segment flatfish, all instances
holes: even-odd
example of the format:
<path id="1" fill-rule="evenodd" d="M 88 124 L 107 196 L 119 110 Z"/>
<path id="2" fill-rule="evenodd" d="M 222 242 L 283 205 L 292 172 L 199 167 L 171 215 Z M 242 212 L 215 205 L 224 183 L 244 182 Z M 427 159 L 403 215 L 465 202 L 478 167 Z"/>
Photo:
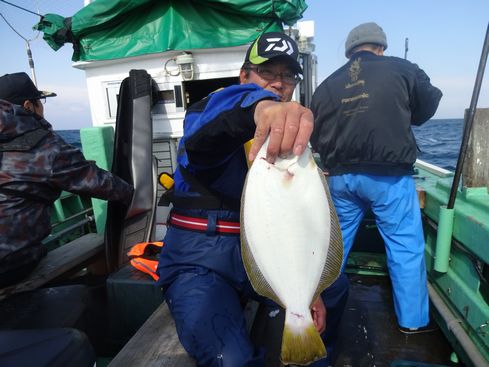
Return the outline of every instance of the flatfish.
<path id="1" fill-rule="evenodd" d="M 241 251 L 246 272 L 256 292 L 271 299 L 284 308 L 286 313 L 281 350 L 281 359 L 284 364 L 306 365 L 326 356 L 326 350 L 321 338 L 314 326 L 310 310 L 311 304 L 322 291 L 334 282 L 339 275 L 343 256 L 343 247 L 340 229 L 325 177 L 316 164 L 309 148 L 300 156 L 292 155 L 286 158 L 278 158 L 273 165 L 265 159 L 268 140 L 259 152 L 248 173 L 241 201 Z"/>

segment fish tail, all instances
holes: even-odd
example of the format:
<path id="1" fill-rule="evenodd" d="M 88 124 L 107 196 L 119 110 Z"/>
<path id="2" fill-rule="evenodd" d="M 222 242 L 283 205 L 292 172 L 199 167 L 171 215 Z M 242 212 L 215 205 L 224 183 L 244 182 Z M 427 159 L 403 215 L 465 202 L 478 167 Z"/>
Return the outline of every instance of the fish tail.
<path id="1" fill-rule="evenodd" d="M 282 339 L 281 359 L 284 364 L 307 365 L 326 356 L 326 349 L 323 342 L 310 317 L 305 320 L 294 320 L 294 316 L 290 315 L 288 311 L 286 311 L 286 317 Z"/>

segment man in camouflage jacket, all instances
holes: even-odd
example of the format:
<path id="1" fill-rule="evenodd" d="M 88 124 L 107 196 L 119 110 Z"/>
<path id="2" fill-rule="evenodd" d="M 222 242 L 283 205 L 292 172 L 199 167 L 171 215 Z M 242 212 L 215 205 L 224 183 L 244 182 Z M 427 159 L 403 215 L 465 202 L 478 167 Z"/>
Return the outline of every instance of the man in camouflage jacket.
<path id="1" fill-rule="evenodd" d="M 56 94 L 39 91 L 25 72 L 0 76 L 0 288 L 13 283 L 26 275 L 35 267 L 46 251 L 41 242 L 50 232 L 50 223 L 52 206 L 63 190 L 107 200 L 119 200 L 129 205 L 132 195 L 133 188 L 124 181 L 108 172 L 97 167 L 93 161 L 87 161 L 79 149 L 67 143 L 52 131 L 52 127 L 43 117 L 44 113 L 42 100 Z"/>

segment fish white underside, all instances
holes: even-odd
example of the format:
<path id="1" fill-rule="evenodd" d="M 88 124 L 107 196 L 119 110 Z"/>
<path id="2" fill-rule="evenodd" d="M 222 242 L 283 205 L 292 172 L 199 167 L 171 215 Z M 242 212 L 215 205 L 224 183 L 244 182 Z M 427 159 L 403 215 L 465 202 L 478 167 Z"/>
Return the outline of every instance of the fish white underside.
<path id="1" fill-rule="evenodd" d="M 278 159 L 273 165 L 264 160 L 267 144 L 265 144 L 249 171 L 245 190 L 242 216 L 244 233 L 249 247 L 257 266 L 283 306 L 293 314 L 301 315 L 308 311 L 321 276 L 327 256 L 330 237 L 330 209 L 323 181 L 309 149 L 299 157 L 295 156 L 289 159 Z"/>

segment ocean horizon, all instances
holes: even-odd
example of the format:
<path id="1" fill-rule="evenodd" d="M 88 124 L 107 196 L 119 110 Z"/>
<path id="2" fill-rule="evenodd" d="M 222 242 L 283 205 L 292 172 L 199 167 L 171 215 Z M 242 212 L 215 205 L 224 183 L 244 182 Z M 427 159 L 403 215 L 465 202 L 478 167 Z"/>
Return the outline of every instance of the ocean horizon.
<path id="1" fill-rule="evenodd" d="M 451 171 L 455 171 L 456 163 L 458 158 L 463 131 L 463 119 L 432 119 L 420 126 L 413 126 L 413 130 L 419 150 L 418 151 L 418 158 L 427 162 L 433 164 Z M 82 149 L 79 130 L 76 129 L 72 130 L 56 130 L 57 133 L 68 143 Z"/>

